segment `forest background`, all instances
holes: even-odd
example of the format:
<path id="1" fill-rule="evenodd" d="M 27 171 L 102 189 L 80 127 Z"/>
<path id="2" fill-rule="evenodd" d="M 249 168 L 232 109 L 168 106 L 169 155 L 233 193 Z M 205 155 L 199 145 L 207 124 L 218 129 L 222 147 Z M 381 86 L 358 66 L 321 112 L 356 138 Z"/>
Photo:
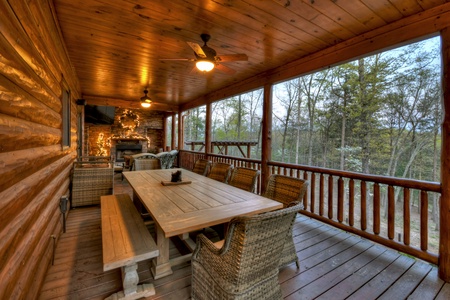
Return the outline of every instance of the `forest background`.
<path id="1" fill-rule="evenodd" d="M 442 119 L 440 41 L 438 37 L 426 40 L 366 57 L 277 84 L 273 89 L 272 161 L 276 161 L 372 174 L 435 181 L 439 181 L 440 135 Z M 259 145 L 252 149 L 252 158 L 260 159 L 261 149 L 262 89 L 212 103 L 212 141 L 257 141 Z M 202 106 L 191 110 L 185 120 L 185 141 L 204 141 L 206 108 Z M 237 149 L 229 149 L 229 156 L 242 156 Z"/>

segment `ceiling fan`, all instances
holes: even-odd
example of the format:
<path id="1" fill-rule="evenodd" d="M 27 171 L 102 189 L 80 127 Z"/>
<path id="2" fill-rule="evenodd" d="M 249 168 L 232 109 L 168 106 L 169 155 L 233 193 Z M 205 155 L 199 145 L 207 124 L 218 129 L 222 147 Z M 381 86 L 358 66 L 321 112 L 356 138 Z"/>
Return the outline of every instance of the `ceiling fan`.
<path id="1" fill-rule="evenodd" d="M 191 42 L 187 42 L 190 47 L 194 50 L 195 58 L 190 59 L 188 58 L 171 58 L 161 59 L 159 60 L 176 61 L 192 61 L 196 62 L 197 69 L 203 72 L 208 72 L 215 68 L 225 73 L 229 74 L 233 74 L 237 71 L 222 64 L 222 62 L 237 61 L 247 61 L 248 59 L 247 55 L 245 54 L 216 55 L 218 54 L 214 49 L 207 46 L 207 43 L 210 39 L 212 37 L 208 34 L 201 34 L 200 36 L 205 45 L 201 46 L 199 44 Z"/>

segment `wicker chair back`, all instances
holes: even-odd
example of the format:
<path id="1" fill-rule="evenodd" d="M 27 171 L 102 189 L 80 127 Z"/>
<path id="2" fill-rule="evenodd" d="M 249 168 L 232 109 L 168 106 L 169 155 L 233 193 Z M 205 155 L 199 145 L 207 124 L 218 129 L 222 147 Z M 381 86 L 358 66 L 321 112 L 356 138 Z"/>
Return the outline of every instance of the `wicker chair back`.
<path id="1" fill-rule="evenodd" d="M 134 169 L 135 171 L 144 170 L 161 169 L 161 161 L 157 158 L 139 158 L 134 160 Z"/>
<path id="2" fill-rule="evenodd" d="M 258 170 L 248 168 L 240 167 L 235 167 L 231 175 L 231 177 L 229 181 L 229 184 L 233 186 L 250 192 L 254 192 L 255 190 L 256 185 L 259 174 L 260 176 L 260 171 Z"/>
<path id="3" fill-rule="evenodd" d="M 208 177 L 215 180 L 222 182 L 227 183 L 230 175 L 233 168 L 233 165 L 226 163 L 218 162 L 213 163 L 213 164 L 209 173 L 207 176 Z"/>
<path id="4" fill-rule="evenodd" d="M 195 162 L 193 170 L 193 172 L 201 175 L 206 176 L 209 170 L 210 164 L 211 166 L 211 161 L 204 159 L 199 159 Z"/>

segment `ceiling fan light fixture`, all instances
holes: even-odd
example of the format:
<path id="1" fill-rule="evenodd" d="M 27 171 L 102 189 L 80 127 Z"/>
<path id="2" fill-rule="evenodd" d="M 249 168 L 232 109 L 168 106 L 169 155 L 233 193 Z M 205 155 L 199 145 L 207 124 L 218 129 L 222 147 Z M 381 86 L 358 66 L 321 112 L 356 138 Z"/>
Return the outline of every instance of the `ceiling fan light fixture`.
<path id="1" fill-rule="evenodd" d="M 215 65 L 212 61 L 208 60 L 199 60 L 196 62 L 196 66 L 198 69 L 199 70 L 203 72 L 208 72 L 212 70 L 215 66 Z"/>
<path id="2" fill-rule="evenodd" d="M 141 106 L 145 108 L 149 108 L 150 107 L 152 102 L 150 97 L 147 96 L 148 92 L 148 90 L 144 90 L 144 94 L 146 95 L 140 98 Z"/>

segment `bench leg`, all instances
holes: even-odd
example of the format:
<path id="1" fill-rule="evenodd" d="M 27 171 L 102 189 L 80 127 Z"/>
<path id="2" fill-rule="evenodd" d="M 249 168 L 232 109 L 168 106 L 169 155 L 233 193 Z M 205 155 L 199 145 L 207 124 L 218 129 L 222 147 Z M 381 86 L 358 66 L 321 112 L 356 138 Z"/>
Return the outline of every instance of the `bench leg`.
<path id="1" fill-rule="evenodd" d="M 121 268 L 122 270 L 123 290 L 110 296 L 105 299 L 112 300 L 132 300 L 150 296 L 155 295 L 155 290 L 153 284 L 148 284 L 138 285 L 139 279 L 137 271 L 137 263 L 135 263 Z"/>

